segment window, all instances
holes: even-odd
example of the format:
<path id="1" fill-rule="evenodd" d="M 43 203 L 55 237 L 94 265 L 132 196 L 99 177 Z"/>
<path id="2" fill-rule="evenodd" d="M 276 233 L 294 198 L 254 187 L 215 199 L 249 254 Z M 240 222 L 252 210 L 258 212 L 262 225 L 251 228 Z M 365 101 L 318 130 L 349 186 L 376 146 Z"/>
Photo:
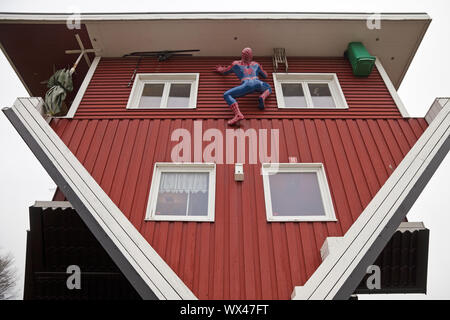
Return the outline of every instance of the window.
<path id="1" fill-rule="evenodd" d="M 323 164 L 319 163 L 313 163 L 311 164 L 305 163 L 273 164 L 269 163 L 262 166 L 263 179 L 267 219 L 269 221 L 336 221 L 330 193 L 324 169 Z"/>
<path id="2" fill-rule="evenodd" d="M 274 82 L 277 98 L 278 108 L 308 108 L 331 109 L 337 109 L 348 108 L 346 101 L 338 81 L 336 74 L 320 73 L 315 74 L 303 73 L 274 73 Z"/>
<path id="3" fill-rule="evenodd" d="M 214 221 L 215 201 L 215 164 L 195 163 L 183 163 L 179 164 L 175 163 L 156 163 L 155 165 L 147 210 L 147 220 L 154 220 L 177 221 Z"/>
<path id="4" fill-rule="evenodd" d="M 149 109 L 168 108 L 179 109 L 196 107 L 199 74 L 170 74 L 172 73 L 158 74 L 137 74 L 127 105 L 127 109 Z"/>

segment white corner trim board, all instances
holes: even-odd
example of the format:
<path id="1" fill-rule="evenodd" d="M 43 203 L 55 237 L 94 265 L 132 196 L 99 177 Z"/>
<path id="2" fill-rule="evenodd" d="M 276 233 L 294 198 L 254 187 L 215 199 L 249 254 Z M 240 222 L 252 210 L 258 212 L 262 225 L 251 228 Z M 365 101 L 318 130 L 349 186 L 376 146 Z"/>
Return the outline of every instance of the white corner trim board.
<path id="1" fill-rule="evenodd" d="M 74 208 L 103 247 L 143 299 L 197 299 L 191 291 L 150 245 L 102 189 L 58 136 L 44 120 L 35 108 L 36 99 L 24 98 L 18 98 L 12 107 L 3 109 L 3 111 L 21 136 L 52 178 L 61 189 Z"/>
<path id="2" fill-rule="evenodd" d="M 77 93 L 66 116 L 60 118 L 73 118 L 78 108 L 90 82 L 100 61 L 101 57 L 95 57 Z"/>
<path id="3" fill-rule="evenodd" d="M 375 64 L 389 92 L 401 114 L 404 118 L 406 118 L 410 117 L 410 116 L 401 99 L 397 91 L 384 68 L 379 58 L 377 57 L 376 56 Z"/>
<path id="4" fill-rule="evenodd" d="M 450 100 L 447 100 L 446 104 L 386 182 L 366 208 L 340 241 L 339 245 L 333 249 L 304 286 L 295 287 L 292 295 L 292 299 L 312 299 L 316 300 L 329 299 L 348 299 L 364 276 L 368 265 L 372 264 L 396 230 L 448 152 L 450 148 Z"/>

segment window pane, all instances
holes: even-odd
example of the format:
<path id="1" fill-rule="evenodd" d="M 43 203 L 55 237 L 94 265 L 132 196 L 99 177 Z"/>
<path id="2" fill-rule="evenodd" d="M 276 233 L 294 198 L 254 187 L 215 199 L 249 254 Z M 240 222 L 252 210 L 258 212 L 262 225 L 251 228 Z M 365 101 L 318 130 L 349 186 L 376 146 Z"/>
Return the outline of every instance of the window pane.
<path id="1" fill-rule="evenodd" d="M 209 173 L 181 173 L 163 172 L 161 175 L 161 179 L 159 188 L 155 214 L 160 215 L 191 216 L 208 216 L 209 182 Z"/>
<path id="2" fill-rule="evenodd" d="M 322 84 L 308 84 L 313 103 L 313 106 L 317 108 L 334 108 L 336 107 L 328 84 L 324 83 Z"/>
<path id="3" fill-rule="evenodd" d="M 159 108 L 161 103 L 163 93 L 164 89 L 164 84 L 145 84 L 144 87 L 142 95 L 139 103 L 139 107 L 142 108 Z"/>
<path id="4" fill-rule="evenodd" d="M 155 212 L 156 215 L 165 215 L 182 216 L 186 216 L 187 193 L 164 192 L 164 193 L 158 192 L 157 204 Z"/>
<path id="5" fill-rule="evenodd" d="M 301 83 L 297 83 L 293 84 L 283 83 L 282 86 L 283 95 L 284 97 L 285 107 L 292 108 L 302 108 L 307 107 L 306 101 Z"/>
<path id="6" fill-rule="evenodd" d="M 320 191 L 317 174 L 314 172 L 304 172 L 292 173 L 283 172 L 268 176 L 269 180 L 272 205 L 272 211 L 274 216 L 324 216 L 325 212 Z"/>
<path id="7" fill-rule="evenodd" d="M 189 103 L 191 87 L 191 84 L 171 84 L 170 89 L 167 107 L 172 108 L 185 108 L 189 107 Z"/>
<path id="8" fill-rule="evenodd" d="M 190 196 L 188 215 L 191 216 L 207 216 L 208 212 L 208 192 L 205 193 L 199 192 L 195 193 L 191 193 Z"/>

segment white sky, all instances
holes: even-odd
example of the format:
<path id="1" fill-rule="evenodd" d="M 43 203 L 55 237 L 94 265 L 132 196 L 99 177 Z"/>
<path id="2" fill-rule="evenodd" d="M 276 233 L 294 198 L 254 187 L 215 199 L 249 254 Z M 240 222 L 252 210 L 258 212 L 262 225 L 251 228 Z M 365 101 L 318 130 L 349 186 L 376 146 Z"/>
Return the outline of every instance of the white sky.
<path id="1" fill-rule="evenodd" d="M 423 117 L 435 98 L 450 96 L 450 65 L 449 61 L 450 43 L 450 0 L 418 1 L 391 0 L 363 1 L 297 1 L 271 0 L 245 1 L 227 0 L 226 2 L 185 0 L 179 1 L 136 1 L 130 0 L 117 2 L 107 1 L 41 1 L 1 0 L 0 5 L 0 12 L 187 12 L 235 11 L 246 12 L 264 11 L 307 12 L 427 12 L 433 20 L 400 88 L 399 93 L 408 111 L 412 116 Z M 51 200 L 55 186 L 53 182 L 3 114 L 0 114 L 0 192 L 0 248 L 14 253 L 21 278 L 19 288 L 23 288 L 23 274 L 25 259 L 25 238 L 28 227 L 28 207 L 36 200 Z M 428 278 L 428 295 L 382 295 L 368 298 L 413 299 L 450 299 L 450 253 L 448 249 L 450 224 L 450 157 L 448 155 L 408 215 L 409 221 L 423 221 L 430 230 L 430 244 Z M 0 108 L 11 106 L 16 98 L 28 94 L 5 58 L 0 52 Z"/>

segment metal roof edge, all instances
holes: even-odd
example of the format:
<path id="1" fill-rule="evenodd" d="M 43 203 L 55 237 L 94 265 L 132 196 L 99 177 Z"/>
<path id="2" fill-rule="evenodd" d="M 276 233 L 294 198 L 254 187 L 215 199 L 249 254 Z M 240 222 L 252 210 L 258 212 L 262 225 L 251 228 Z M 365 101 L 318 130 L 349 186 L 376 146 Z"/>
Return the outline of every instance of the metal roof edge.
<path id="1" fill-rule="evenodd" d="M 400 21 L 407 20 L 415 20 L 426 21 L 431 20 L 430 16 L 426 13 L 360 13 L 332 12 L 328 13 L 312 12 L 161 12 L 147 13 L 134 12 L 130 13 L 76 13 L 82 21 L 111 21 L 144 20 L 171 20 L 175 19 L 198 20 L 209 19 L 213 20 L 234 19 L 256 19 L 303 20 L 366 20 L 375 14 L 380 14 L 380 18 L 384 20 L 396 20 Z M 75 13 L 43 13 L 0 12 L 0 21 L 18 21 L 55 22 L 64 22 Z"/>
<path id="2" fill-rule="evenodd" d="M 407 221 L 409 222 L 401 222 L 401 223 L 397 229 L 397 231 L 402 232 L 408 232 L 406 231 L 412 232 L 416 231 L 423 230 L 427 229 L 424 224 L 423 222 L 411 222 Z"/>
<path id="3" fill-rule="evenodd" d="M 61 209 L 68 208 L 73 208 L 73 207 L 69 201 L 35 201 L 33 207 L 46 208 L 54 208 L 52 209 L 59 208 L 63 208 Z"/>

